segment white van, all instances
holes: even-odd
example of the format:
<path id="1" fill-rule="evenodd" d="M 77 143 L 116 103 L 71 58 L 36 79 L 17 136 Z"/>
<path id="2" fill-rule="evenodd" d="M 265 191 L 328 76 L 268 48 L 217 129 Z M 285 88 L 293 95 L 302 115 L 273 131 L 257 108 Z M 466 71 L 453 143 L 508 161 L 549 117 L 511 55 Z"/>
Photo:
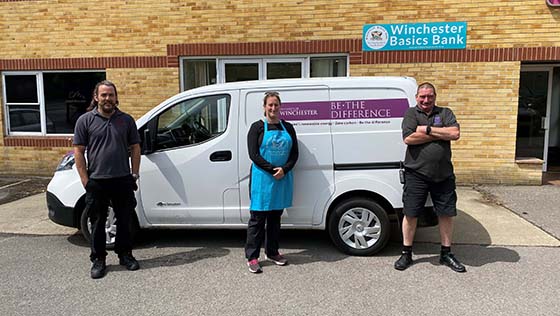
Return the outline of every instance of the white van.
<path id="1" fill-rule="evenodd" d="M 137 124 L 142 140 L 142 154 L 135 226 L 142 228 L 227 228 L 246 229 L 250 205 L 248 183 L 251 163 L 247 150 L 247 132 L 253 122 L 263 118 L 263 98 L 266 91 L 279 91 L 282 100 L 281 117 L 294 124 L 298 137 L 300 157 L 294 169 L 294 194 L 293 207 L 287 209 L 282 217 L 282 228 L 327 229 L 335 245 L 344 252 L 353 255 L 373 254 L 385 247 L 390 235 L 390 219 L 396 219 L 397 210 L 402 209 L 402 186 L 399 180 L 399 165 L 406 152 L 401 133 L 401 121 L 406 110 L 415 104 L 416 83 L 414 79 L 403 77 L 352 77 L 253 81 L 211 85 L 183 92 L 163 102 L 138 120 Z M 47 200 L 50 219 L 59 224 L 80 228 L 87 240 L 91 237 L 88 213 L 83 211 L 85 192 L 73 162 L 73 154 L 69 153 L 62 161 L 47 189 Z M 114 216 L 109 214 L 107 226 L 107 244 L 114 243 L 115 229 Z"/>

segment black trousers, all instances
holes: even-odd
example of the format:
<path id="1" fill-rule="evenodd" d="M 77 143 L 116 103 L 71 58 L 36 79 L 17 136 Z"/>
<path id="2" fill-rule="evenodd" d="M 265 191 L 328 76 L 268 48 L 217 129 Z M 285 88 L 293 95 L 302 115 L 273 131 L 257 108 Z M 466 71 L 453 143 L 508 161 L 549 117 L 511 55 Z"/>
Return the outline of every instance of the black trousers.
<path id="1" fill-rule="evenodd" d="M 248 223 L 247 236 L 247 240 L 245 248 L 245 255 L 248 260 L 258 259 L 260 255 L 260 249 L 264 239 L 265 243 L 265 253 L 270 256 L 278 255 L 280 230 L 281 224 L 281 216 L 284 210 L 272 210 L 270 211 L 250 211 L 251 216 Z"/>
<path id="2" fill-rule="evenodd" d="M 86 211 L 90 211 L 90 218 L 92 227 L 92 231 L 90 260 L 103 259 L 107 256 L 106 247 L 106 235 L 105 228 L 110 202 L 115 214 L 117 228 L 114 251 L 118 254 L 125 254 L 132 251 L 132 242 L 130 234 L 130 221 L 136 205 L 136 201 L 134 193 L 135 180 L 130 176 L 106 179 L 90 179 L 86 185 Z"/>

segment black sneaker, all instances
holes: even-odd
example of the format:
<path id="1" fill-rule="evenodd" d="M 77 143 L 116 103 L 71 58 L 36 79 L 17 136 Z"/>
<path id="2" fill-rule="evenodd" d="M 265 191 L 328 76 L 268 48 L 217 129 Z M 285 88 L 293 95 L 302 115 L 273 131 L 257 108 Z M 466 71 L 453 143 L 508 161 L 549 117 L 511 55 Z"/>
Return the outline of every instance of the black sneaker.
<path id="1" fill-rule="evenodd" d="M 138 261 L 131 255 L 133 254 L 124 254 L 126 255 L 119 256 L 119 264 L 125 266 L 127 270 L 134 271 L 134 270 L 138 270 L 140 267 Z"/>
<path id="2" fill-rule="evenodd" d="M 101 278 L 105 276 L 106 268 L 106 264 L 104 259 L 95 259 L 91 268 L 91 278 L 96 279 L 97 279 Z"/>
<path id="3" fill-rule="evenodd" d="M 439 259 L 440 264 L 443 264 L 451 268 L 453 271 L 461 273 L 466 272 L 466 270 L 465 266 L 460 263 L 454 256 L 451 252 L 446 254 L 442 254 L 440 257 L 440 261 Z"/>
<path id="4" fill-rule="evenodd" d="M 279 253 L 278 255 L 272 256 L 266 255 L 265 258 L 273 262 L 277 265 L 282 266 L 287 265 L 288 261 L 287 260 L 283 255 Z"/>
<path id="5" fill-rule="evenodd" d="M 259 263 L 258 259 L 252 259 L 247 262 L 247 266 L 249 267 L 249 271 L 252 273 L 261 273 L 262 271 L 262 269 Z"/>
<path id="6" fill-rule="evenodd" d="M 412 255 L 412 254 L 407 252 L 403 252 L 400 258 L 395 262 L 394 267 L 396 269 L 401 271 L 405 270 L 413 264 Z"/>

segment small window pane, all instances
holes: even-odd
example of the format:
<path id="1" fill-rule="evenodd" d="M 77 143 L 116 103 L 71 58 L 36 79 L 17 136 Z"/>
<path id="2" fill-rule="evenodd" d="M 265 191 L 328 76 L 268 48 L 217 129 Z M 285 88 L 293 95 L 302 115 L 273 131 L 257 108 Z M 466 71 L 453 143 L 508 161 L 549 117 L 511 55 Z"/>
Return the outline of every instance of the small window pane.
<path id="1" fill-rule="evenodd" d="M 184 60 L 184 78 L 183 76 L 185 87 L 183 87 L 187 90 L 216 83 L 216 60 Z"/>
<path id="2" fill-rule="evenodd" d="M 267 79 L 272 79 L 293 78 L 302 78 L 302 66 L 300 62 L 283 62 L 281 63 L 267 63 Z"/>
<path id="3" fill-rule="evenodd" d="M 187 100 L 179 103 L 168 109 L 158 117 L 158 122 L 156 144 L 156 149 L 166 149 L 195 144 L 203 142 L 218 136 L 226 130 L 230 104 L 230 95 L 219 95 L 217 96 L 209 96 Z"/>
<path id="4" fill-rule="evenodd" d="M 347 75 L 346 64 L 346 57 L 317 57 L 315 58 L 311 58 L 310 63 L 310 77 L 343 77 Z"/>
<path id="5" fill-rule="evenodd" d="M 47 133 L 52 134 L 69 134 L 73 133 L 75 124 L 79 116 L 86 112 L 87 108 L 91 102 L 93 89 L 97 83 L 105 79 L 105 73 L 101 72 L 68 72 L 64 73 L 43 73 L 43 81 L 45 97 L 45 105 L 47 120 Z"/>
<path id="6" fill-rule="evenodd" d="M 225 81 L 228 82 L 246 81 L 253 80 L 259 80 L 259 63 L 247 63 L 237 64 L 231 63 L 225 65 Z"/>
<path id="7" fill-rule="evenodd" d="M 8 110 L 9 116 L 10 132 L 41 132 L 41 128 L 40 111 L 38 106 L 34 105 L 25 106 L 21 105 L 15 106 L 11 105 Z M 53 122 L 47 122 L 48 124 Z"/>
<path id="8" fill-rule="evenodd" d="M 38 103 L 37 88 L 37 83 L 35 75 L 5 75 L 6 91 L 6 103 Z"/>

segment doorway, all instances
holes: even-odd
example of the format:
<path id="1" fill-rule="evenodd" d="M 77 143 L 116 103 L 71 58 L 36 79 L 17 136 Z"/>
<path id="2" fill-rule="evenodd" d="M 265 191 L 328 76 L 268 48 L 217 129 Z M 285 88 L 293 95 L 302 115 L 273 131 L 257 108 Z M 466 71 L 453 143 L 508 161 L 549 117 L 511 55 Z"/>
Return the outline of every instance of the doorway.
<path id="1" fill-rule="evenodd" d="M 521 69 L 519 90 L 516 149 L 516 158 L 526 157 L 537 158 L 543 160 L 543 172 L 560 172 L 560 65 L 524 65 Z"/>

